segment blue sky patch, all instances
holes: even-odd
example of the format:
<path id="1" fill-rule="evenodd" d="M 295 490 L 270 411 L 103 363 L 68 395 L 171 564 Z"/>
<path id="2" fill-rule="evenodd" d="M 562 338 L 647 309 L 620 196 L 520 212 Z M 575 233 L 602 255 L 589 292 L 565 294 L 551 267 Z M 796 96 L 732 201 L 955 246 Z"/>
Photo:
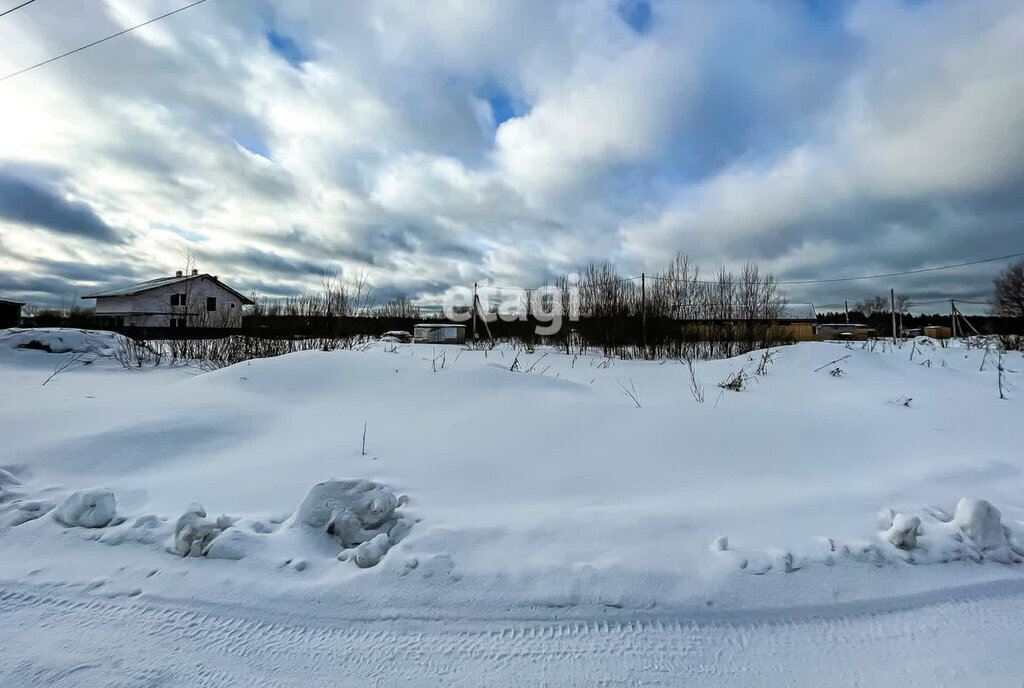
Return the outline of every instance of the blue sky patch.
<path id="1" fill-rule="evenodd" d="M 529 113 L 529 107 L 520 100 L 514 98 L 503 88 L 499 85 L 494 83 L 488 83 L 478 91 L 478 97 L 486 101 L 491 109 L 495 128 L 507 120 Z"/>
<path id="2" fill-rule="evenodd" d="M 259 155 L 269 160 L 273 159 L 270 149 L 258 127 L 251 123 L 241 121 L 233 124 L 230 128 L 230 135 L 237 144 L 248 151 L 254 154 Z"/>
<path id="3" fill-rule="evenodd" d="M 175 225 L 160 223 L 151 223 L 150 228 L 170 232 L 175 234 L 191 242 L 202 242 L 208 239 L 205 235 L 183 229 Z"/>
<path id="4" fill-rule="evenodd" d="M 288 62 L 292 66 L 298 69 L 302 68 L 303 63 L 310 61 L 310 56 L 299 44 L 296 40 L 290 37 L 272 30 L 266 31 L 266 38 L 271 49 L 277 54 Z"/>
<path id="5" fill-rule="evenodd" d="M 650 31 L 652 23 L 652 12 L 649 0 L 621 0 L 617 8 L 619 15 L 626 24 L 639 34 L 645 34 Z"/>

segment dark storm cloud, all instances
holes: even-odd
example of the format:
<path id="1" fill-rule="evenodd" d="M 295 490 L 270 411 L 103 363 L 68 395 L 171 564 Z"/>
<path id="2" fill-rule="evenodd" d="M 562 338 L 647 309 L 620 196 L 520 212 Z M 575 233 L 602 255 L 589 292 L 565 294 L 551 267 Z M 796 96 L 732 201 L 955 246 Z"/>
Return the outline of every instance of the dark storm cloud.
<path id="1" fill-rule="evenodd" d="M 284 245 L 290 245 L 308 255 L 312 253 L 323 256 L 325 262 L 340 261 L 381 268 L 394 266 L 396 256 L 402 254 L 414 254 L 448 260 L 463 260 L 483 262 L 483 251 L 452 240 L 446 230 L 430 222 L 414 223 L 398 218 L 392 218 L 393 225 L 387 222 L 346 226 L 325 237 L 315 236 L 305 227 L 293 227 L 285 236 Z"/>
<path id="2" fill-rule="evenodd" d="M 0 293 L 6 298 L 12 298 L 30 303 L 34 305 L 55 305 L 62 302 L 76 301 L 70 305 L 85 305 L 77 302 L 78 290 L 62 278 L 52 277 L 42 277 L 24 274 L 14 274 L 0 273 Z"/>
<path id="3" fill-rule="evenodd" d="M 415 301 L 427 296 L 442 293 L 453 285 L 449 282 L 433 280 L 412 280 L 383 285 L 375 289 L 376 302 L 381 305 L 398 298 L 406 298 Z"/>
<path id="4" fill-rule="evenodd" d="M 69 235 L 107 243 L 121 243 L 124 239 L 100 218 L 95 213 L 88 205 L 82 202 L 65 200 L 48 185 L 0 169 L 0 219 L 15 223 L 37 227 L 59 234 Z"/>
<path id="5" fill-rule="evenodd" d="M 273 253 L 252 248 L 239 252 L 223 252 L 206 256 L 206 259 L 222 264 L 229 264 L 244 268 L 255 274 L 270 273 L 280 276 L 293 277 L 305 277 L 321 274 L 327 265 L 300 258 L 289 258 Z"/>
<path id="6" fill-rule="evenodd" d="M 76 262 L 45 259 L 38 259 L 34 261 L 33 270 L 43 275 L 60 278 L 69 282 L 83 282 L 101 285 L 117 285 L 151 278 L 148 274 L 140 272 L 136 266 L 121 262 L 109 262 L 101 264 L 89 264 Z"/>

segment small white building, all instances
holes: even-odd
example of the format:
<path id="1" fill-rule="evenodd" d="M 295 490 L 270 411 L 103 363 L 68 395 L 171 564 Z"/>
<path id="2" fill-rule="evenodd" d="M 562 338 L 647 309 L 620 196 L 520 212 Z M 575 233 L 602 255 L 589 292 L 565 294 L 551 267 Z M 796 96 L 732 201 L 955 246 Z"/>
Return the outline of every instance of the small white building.
<path id="1" fill-rule="evenodd" d="M 465 344 L 466 329 L 465 325 L 445 323 L 421 323 L 414 326 L 413 337 L 413 342 L 418 343 L 449 344 Z"/>
<path id="2" fill-rule="evenodd" d="M 240 328 L 242 323 L 242 307 L 254 304 L 252 300 L 224 284 L 215 276 L 193 270 L 191 275 L 184 275 L 180 270 L 176 275 L 98 292 L 81 297 L 96 300 L 95 315 L 101 326 L 124 327 L 193 327 Z"/>

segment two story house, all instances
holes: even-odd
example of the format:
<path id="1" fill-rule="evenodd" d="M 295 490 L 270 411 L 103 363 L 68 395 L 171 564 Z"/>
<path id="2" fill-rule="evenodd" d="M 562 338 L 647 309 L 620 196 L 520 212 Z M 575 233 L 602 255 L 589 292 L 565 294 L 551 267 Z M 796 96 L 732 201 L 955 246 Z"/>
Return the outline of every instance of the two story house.
<path id="1" fill-rule="evenodd" d="M 254 304 L 252 300 L 221 282 L 218 277 L 193 270 L 191 274 L 185 275 L 180 270 L 174 277 L 166 277 L 86 295 L 81 299 L 96 299 L 95 314 L 99 325 L 113 327 L 194 327 L 240 328 L 242 323 L 242 307 Z"/>

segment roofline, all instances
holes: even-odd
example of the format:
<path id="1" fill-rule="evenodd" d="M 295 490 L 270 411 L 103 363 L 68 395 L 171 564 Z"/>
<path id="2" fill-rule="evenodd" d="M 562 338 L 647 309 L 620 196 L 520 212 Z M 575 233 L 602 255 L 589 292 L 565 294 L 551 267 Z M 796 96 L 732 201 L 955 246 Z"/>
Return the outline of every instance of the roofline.
<path id="1" fill-rule="evenodd" d="M 175 282 L 170 284 L 178 284 L 200 278 L 208 278 L 216 284 L 227 291 L 238 297 L 243 305 L 255 305 L 254 301 L 222 282 L 217 277 L 206 273 L 196 275 L 182 276 L 181 282 Z M 171 285 L 165 282 L 160 284 L 155 285 L 121 293 L 103 293 L 81 296 L 81 300 L 92 299 L 97 299 L 130 296 Z"/>

